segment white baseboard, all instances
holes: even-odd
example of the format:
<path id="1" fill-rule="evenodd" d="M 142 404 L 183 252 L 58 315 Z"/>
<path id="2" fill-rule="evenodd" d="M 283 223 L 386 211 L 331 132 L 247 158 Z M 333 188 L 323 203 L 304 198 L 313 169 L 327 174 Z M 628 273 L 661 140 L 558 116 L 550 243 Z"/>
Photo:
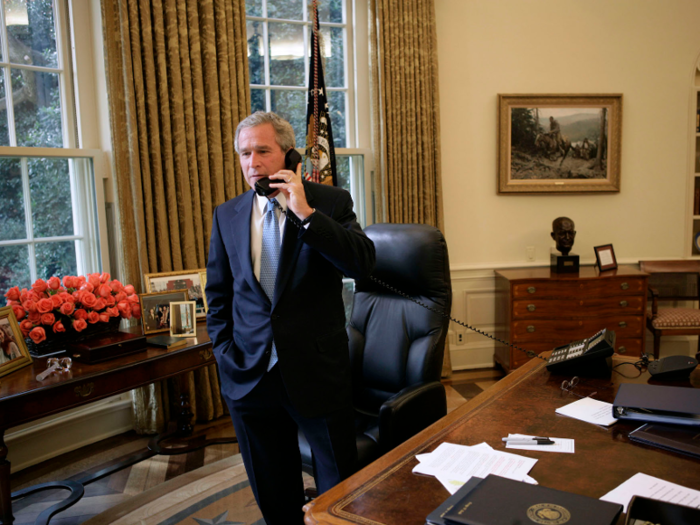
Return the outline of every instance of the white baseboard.
<path id="1" fill-rule="evenodd" d="M 15 472 L 79 448 L 128 431 L 132 429 L 133 419 L 132 403 L 128 396 L 116 396 L 84 407 L 45 418 L 41 420 L 10 429 L 5 436 L 5 442 L 8 448 L 8 459 L 11 463 L 11 472 Z"/>

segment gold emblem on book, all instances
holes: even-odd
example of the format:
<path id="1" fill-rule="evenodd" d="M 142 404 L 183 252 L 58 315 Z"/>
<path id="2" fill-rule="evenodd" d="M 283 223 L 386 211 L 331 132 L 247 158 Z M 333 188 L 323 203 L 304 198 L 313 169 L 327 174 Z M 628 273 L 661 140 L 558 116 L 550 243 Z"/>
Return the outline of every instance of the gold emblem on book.
<path id="1" fill-rule="evenodd" d="M 531 506 L 527 511 L 527 515 L 530 520 L 541 525 L 558 525 L 563 524 L 569 521 L 571 517 L 570 512 L 565 508 L 555 504 L 547 503 L 542 503 Z"/>

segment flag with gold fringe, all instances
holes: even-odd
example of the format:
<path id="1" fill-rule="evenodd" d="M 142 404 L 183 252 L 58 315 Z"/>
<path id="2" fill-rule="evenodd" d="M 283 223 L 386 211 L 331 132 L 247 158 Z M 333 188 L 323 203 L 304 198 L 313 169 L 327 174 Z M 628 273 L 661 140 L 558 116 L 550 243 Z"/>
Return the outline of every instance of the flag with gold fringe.
<path id="1" fill-rule="evenodd" d="M 312 169 L 311 173 L 306 173 L 307 180 L 337 186 L 337 176 L 335 154 L 331 123 L 323 73 L 323 66 L 321 58 L 321 36 L 319 28 L 318 11 L 318 0 L 313 0 L 311 5 L 312 25 L 311 54 L 309 72 L 309 84 L 307 104 L 307 119 L 306 155 L 310 160 Z"/>

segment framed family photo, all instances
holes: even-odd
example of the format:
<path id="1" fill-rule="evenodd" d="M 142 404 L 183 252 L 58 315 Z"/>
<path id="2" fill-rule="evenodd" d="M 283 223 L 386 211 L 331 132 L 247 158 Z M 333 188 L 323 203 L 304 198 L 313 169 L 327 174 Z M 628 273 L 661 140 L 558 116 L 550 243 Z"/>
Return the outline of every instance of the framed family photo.
<path id="1" fill-rule="evenodd" d="M 196 337 L 196 319 L 195 315 L 196 301 L 182 301 L 180 302 L 170 302 L 170 335 L 173 337 Z"/>
<path id="2" fill-rule="evenodd" d="M 173 302 L 181 302 L 189 300 L 188 291 L 184 289 L 178 290 L 159 292 L 140 294 L 141 304 L 141 316 L 144 335 L 161 332 L 169 331 L 171 323 L 171 309 L 170 304 Z"/>
<path id="3" fill-rule="evenodd" d="M 198 269 L 196 270 L 189 270 L 172 272 L 152 273 L 145 274 L 144 278 L 147 292 L 151 293 L 186 289 L 188 293 L 188 299 L 196 302 L 196 317 L 201 318 L 206 317 L 206 310 L 204 296 L 204 287 L 200 280 L 200 276 L 203 271 L 206 275 L 206 269 Z"/>
<path id="4" fill-rule="evenodd" d="M 25 343 L 24 338 L 11 306 L 7 306 L 0 308 L 0 377 L 4 376 L 20 368 L 32 363 L 32 358 Z"/>
<path id="5" fill-rule="evenodd" d="M 498 194 L 582 193 L 620 192 L 620 162 L 622 107 L 622 94 L 558 94 L 524 95 L 498 94 L 499 167 L 498 174 Z"/>
<path id="6" fill-rule="evenodd" d="M 202 293 L 202 297 L 204 302 L 205 312 L 209 313 L 208 312 L 208 304 L 206 296 L 206 291 L 207 275 L 206 271 L 201 271 L 200 273 L 199 271 L 200 282 Z"/>
<path id="7" fill-rule="evenodd" d="M 612 244 L 603 245 L 594 247 L 596 258 L 596 263 L 599 270 L 602 271 L 617 269 L 617 262 Z"/>

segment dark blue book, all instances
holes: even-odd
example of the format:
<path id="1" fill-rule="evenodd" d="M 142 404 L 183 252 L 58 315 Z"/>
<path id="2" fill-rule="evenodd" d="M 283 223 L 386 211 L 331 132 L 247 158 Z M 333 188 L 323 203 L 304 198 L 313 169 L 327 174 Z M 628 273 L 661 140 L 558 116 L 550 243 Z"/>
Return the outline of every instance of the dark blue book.
<path id="1" fill-rule="evenodd" d="M 443 518 L 446 512 L 452 509 L 454 505 L 460 501 L 483 480 L 482 478 L 472 477 L 453 494 L 443 502 L 443 503 L 427 516 L 426 521 L 427 525 L 447 525 Z"/>
<path id="2" fill-rule="evenodd" d="M 612 525 L 616 523 L 623 509 L 621 505 L 577 494 L 512 480 L 494 475 L 489 475 L 464 497 L 445 513 L 443 518 L 445 525 L 511 525 L 533 523 L 543 523 L 574 525 Z"/>

